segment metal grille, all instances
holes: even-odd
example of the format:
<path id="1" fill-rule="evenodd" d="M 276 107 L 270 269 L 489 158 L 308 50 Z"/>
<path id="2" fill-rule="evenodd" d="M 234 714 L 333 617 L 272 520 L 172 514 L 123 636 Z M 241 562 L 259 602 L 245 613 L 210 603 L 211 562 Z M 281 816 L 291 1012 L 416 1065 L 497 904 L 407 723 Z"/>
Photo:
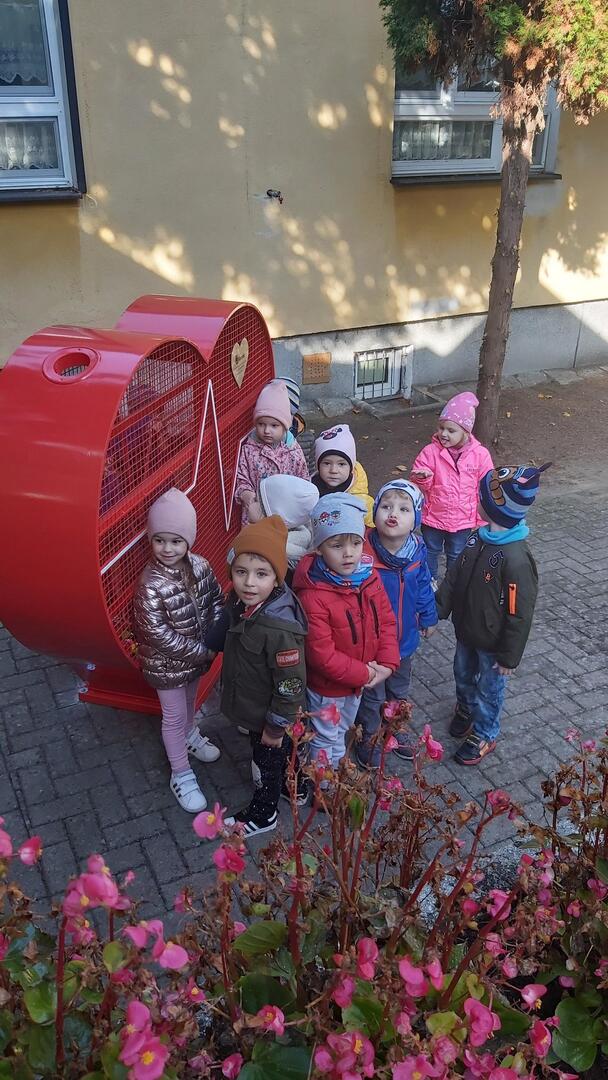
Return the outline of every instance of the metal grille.
<path id="1" fill-rule="evenodd" d="M 208 364 L 190 343 L 176 341 L 163 344 L 140 363 L 119 406 L 109 443 L 100 496 L 99 556 L 105 601 L 115 632 L 129 653 L 132 596 L 137 580 L 150 555 L 146 535 L 137 538 L 145 529 L 148 509 L 158 496 L 173 486 L 188 492 L 198 514 L 198 532 L 195 550 L 209 559 L 221 580 L 225 580 L 225 559 L 229 541 L 240 524 L 238 509 L 232 513 L 227 535 L 222 486 L 229 512 L 239 445 L 252 426 L 252 407 L 262 384 L 272 377 L 272 352 L 262 319 L 252 308 L 238 309 L 224 326 Z M 249 343 L 249 356 L 243 384 L 239 390 L 230 368 L 232 347 L 246 337 Z M 210 380 L 218 419 L 221 467 L 218 456 L 212 404 L 209 399 L 199 462 L 200 431 Z"/>
<path id="2" fill-rule="evenodd" d="M 354 396 L 361 400 L 396 397 L 401 395 L 408 396 L 412 377 L 411 364 L 407 364 L 407 359 L 412 350 L 412 346 L 400 346 L 366 351 L 355 353 L 354 388 Z"/>

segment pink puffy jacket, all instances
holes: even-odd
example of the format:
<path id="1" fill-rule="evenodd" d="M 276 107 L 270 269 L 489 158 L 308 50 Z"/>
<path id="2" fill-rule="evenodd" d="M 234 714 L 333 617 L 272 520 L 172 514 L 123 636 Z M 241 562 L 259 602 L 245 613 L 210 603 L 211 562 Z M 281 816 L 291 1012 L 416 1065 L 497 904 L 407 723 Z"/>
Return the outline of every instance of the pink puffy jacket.
<path id="1" fill-rule="evenodd" d="M 484 475 L 494 467 L 490 452 L 471 434 L 457 463 L 433 434 L 432 440 L 418 455 L 412 467 L 411 478 L 424 493 L 425 499 L 421 521 L 428 526 L 449 532 L 455 532 L 468 528 L 474 529 L 485 522 L 477 512 L 479 482 Z M 429 469 L 433 474 L 431 478 L 423 480 L 414 475 L 417 469 Z"/>

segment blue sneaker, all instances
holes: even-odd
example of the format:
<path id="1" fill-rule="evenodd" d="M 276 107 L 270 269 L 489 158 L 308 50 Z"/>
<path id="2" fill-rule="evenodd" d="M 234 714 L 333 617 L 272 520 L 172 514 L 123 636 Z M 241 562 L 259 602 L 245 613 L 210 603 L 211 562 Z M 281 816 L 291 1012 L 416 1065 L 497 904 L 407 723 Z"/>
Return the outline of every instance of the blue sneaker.
<path id="1" fill-rule="evenodd" d="M 381 752 L 380 747 L 376 744 L 367 743 L 363 741 L 355 743 L 354 748 L 354 755 L 356 763 L 361 769 L 374 770 L 379 768 L 381 759 Z"/>

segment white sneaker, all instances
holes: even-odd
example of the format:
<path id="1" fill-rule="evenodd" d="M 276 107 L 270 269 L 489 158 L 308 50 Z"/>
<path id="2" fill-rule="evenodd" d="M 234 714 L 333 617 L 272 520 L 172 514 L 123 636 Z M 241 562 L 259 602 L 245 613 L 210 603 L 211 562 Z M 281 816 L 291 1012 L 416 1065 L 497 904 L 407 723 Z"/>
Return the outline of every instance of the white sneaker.
<path id="1" fill-rule="evenodd" d="M 207 737 L 202 735 L 199 729 L 195 726 L 192 730 L 187 738 L 186 742 L 188 753 L 204 763 L 209 763 L 217 761 L 220 756 L 220 751 Z"/>
<path id="2" fill-rule="evenodd" d="M 170 781 L 170 788 L 182 808 L 189 813 L 198 813 L 206 809 L 207 805 L 207 801 L 198 784 L 197 778 L 192 770 L 177 775 L 172 775 Z"/>
<path id="3" fill-rule="evenodd" d="M 433 577 L 431 580 L 431 586 L 432 590 L 436 593 L 437 592 L 439 587 L 439 583 L 437 579 Z"/>

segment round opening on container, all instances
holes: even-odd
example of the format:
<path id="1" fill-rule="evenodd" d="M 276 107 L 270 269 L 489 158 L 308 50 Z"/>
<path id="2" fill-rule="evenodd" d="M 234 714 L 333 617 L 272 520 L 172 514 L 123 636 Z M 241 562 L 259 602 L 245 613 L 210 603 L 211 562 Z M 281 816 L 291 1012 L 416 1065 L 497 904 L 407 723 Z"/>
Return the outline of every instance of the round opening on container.
<path id="1" fill-rule="evenodd" d="M 53 353 L 46 358 L 43 365 L 44 374 L 51 380 L 62 383 L 71 383 L 79 380 L 86 376 L 96 364 L 99 358 L 98 354 L 94 350 L 73 348 Z"/>

